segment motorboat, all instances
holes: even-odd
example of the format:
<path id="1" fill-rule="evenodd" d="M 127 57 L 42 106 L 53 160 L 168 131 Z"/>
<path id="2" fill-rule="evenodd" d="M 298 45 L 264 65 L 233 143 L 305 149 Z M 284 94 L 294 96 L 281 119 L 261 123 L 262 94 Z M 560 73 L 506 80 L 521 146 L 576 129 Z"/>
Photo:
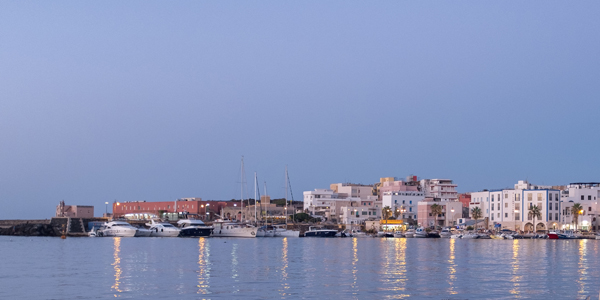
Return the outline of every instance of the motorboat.
<path id="1" fill-rule="evenodd" d="M 441 234 L 439 234 L 441 238 L 450 238 L 452 234 L 449 228 L 443 228 L 440 233 Z"/>
<path id="2" fill-rule="evenodd" d="M 395 231 L 394 233 L 394 237 L 396 238 L 400 238 L 404 237 L 404 235 L 402 231 Z"/>
<path id="3" fill-rule="evenodd" d="M 549 240 L 550 239 L 559 239 L 559 236 L 557 232 L 551 231 L 553 232 L 549 232 L 547 235 Z"/>
<path id="4" fill-rule="evenodd" d="M 324 229 L 320 227 L 310 226 L 308 231 L 305 232 L 305 237 L 333 237 L 337 234 L 337 230 L 328 229 Z"/>
<path id="5" fill-rule="evenodd" d="M 428 233 L 426 231 L 424 227 L 421 227 L 417 228 L 414 234 L 414 237 L 417 238 L 426 238 L 428 237 Z"/>
<path id="6" fill-rule="evenodd" d="M 244 223 L 220 219 L 213 222 L 213 227 L 212 236 L 217 237 L 243 237 L 252 238 L 256 237 L 257 228 L 251 225 Z"/>
<path id="7" fill-rule="evenodd" d="M 433 230 L 428 233 L 427 232 L 427 237 L 430 238 L 439 238 L 441 237 L 440 233 L 436 230 Z"/>
<path id="8" fill-rule="evenodd" d="M 462 238 L 462 234 L 458 233 L 457 234 L 453 234 L 449 237 L 452 239 L 457 239 Z"/>
<path id="9" fill-rule="evenodd" d="M 98 227 L 94 226 L 90 231 L 88 234 L 88 236 L 93 237 L 102 236 L 102 227 Z"/>
<path id="10" fill-rule="evenodd" d="M 180 232 L 180 229 L 167 222 L 155 222 L 153 219 L 151 224 L 146 224 L 150 226 L 151 236 L 152 237 L 175 237 L 179 236 Z"/>
<path id="11" fill-rule="evenodd" d="M 354 229 L 350 232 L 352 233 L 352 237 L 359 238 L 361 238 L 368 237 L 366 233 L 359 230 L 354 230 Z"/>
<path id="12" fill-rule="evenodd" d="M 600 240 L 600 233 L 597 233 L 595 236 L 596 241 L 597 240 Z"/>
<path id="13" fill-rule="evenodd" d="M 102 232 L 100 236 L 111 237 L 134 237 L 137 230 L 138 229 L 127 222 L 123 221 L 111 221 L 103 225 Z"/>
<path id="14" fill-rule="evenodd" d="M 177 222 L 180 232 L 179 237 L 209 237 L 214 227 L 208 226 L 201 220 L 191 219 L 182 219 Z"/>
<path id="15" fill-rule="evenodd" d="M 478 236 L 479 239 L 491 239 L 490 235 L 485 233 L 479 233 Z"/>
<path id="16" fill-rule="evenodd" d="M 479 238 L 479 234 L 475 233 L 472 232 L 472 233 L 463 234 L 461 237 L 463 239 L 477 239 Z"/>
<path id="17" fill-rule="evenodd" d="M 256 237 L 274 237 L 274 230 L 272 226 L 262 226 L 258 228 L 256 232 Z"/>
<path id="18" fill-rule="evenodd" d="M 137 228 L 136 231 L 135 237 L 150 237 L 152 231 L 149 229 L 141 226 Z"/>
<path id="19" fill-rule="evenodd" d="M 285 225 L 274 225 L 274 237 L 299 237 L 300 231 L 296 230 L 286 229 L 287 225 L 283 224 Z"/>
<path id="20" fill-rule="evenodd" d="M 404 236 L 407 238 L 414 238 L 415 236 L 415 230 L 413 229 L 408 229 L 408 230 L 404 232 Z"/>
<path id="21" fill-rule="evenodd" d="M 353 236 L 350 230 L 348 229 L 346 229 L 342 231 L 335 234 L 337 235 L 334 236 L 339 237 L 353 237 Z"/>

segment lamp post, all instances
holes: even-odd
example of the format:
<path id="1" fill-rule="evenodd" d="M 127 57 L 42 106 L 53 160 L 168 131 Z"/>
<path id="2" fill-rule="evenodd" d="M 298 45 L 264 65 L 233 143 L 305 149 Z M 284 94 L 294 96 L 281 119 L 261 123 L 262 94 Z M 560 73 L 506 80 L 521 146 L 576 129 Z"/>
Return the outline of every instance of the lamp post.
<path id="1" fill-rule="evenodd" d="M 207 216 L 207 220 L 208 220 L 210 216 L 209 209 L 210 204 L 208 202 L 205 206 L 205 213 Z"/>

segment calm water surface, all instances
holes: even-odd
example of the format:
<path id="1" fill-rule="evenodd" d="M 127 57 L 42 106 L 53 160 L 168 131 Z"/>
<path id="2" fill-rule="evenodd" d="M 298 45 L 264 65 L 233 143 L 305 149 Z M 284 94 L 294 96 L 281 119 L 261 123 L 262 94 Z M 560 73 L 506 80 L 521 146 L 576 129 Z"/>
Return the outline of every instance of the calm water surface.
<path id="1" fill-rule="evenodd" d="M 0 249 L 4 257 L 0 271 L 0 299 L 101 299 L 118 297 L 126 298 L 197 299 L 294 299 L 298 298 L 331 299 L 510 299 L 520 298 L 541 299 L 575 299 L 583 295 L 591 295 L 597 299 L 600 288 L 600 240 L 488 240 L 337 238 L 262 238 L 246 239 L 224 238 L 79 238 L 13 237 L 1 236 Z"/>

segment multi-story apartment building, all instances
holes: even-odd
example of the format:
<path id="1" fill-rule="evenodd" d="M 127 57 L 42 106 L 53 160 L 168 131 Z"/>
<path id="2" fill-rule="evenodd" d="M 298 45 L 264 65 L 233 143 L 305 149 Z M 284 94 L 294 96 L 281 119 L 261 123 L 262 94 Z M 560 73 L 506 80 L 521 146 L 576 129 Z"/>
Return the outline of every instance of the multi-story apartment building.
<path id="1" fill-rule="evenodd" d="M 360 224 L 369 219 L 379 219 L 381 215 L 381 203 L 376 196 L 362 194 L 370 194 L 363 191 L 364 186 L 354 191 L 357 196 L 360 190 L 361 197 L 352 197 L 345 193 L 338 193 L 330 189 L 316 189 L 312 191 L 304 191 L 304 210 L 309 212 L 312 216 L 318 216 L 327 221 L 345 224 Z"/>
<path id="2" fill-rule="evenodd" d="M 365 200 L 369 197 L 376 195 L 373 188 L 373 185 L 369 185 L 348 183 L 336 183 L 330 185 L 330 189 L 335 193 L 337 193 L 341 195 L 345 195 L 345 197 L 358 198 Z"/>
<path id="3" fill-rule="evenodd" d="M 453 181 L 449 179 L 422 179 L 420 182 L 420 188 L 424 193 L 426 197 L 434 198 L 438 198 L 442 201 L 458 201 L 458 194 L 456 190 L 457 185 L 453 183 Z"/>
<path id="4" fill-rule="evenodd" d="M 482 219 L 487 218 L 489 230 L 500 224 L 498 227 L 510 229 L 517 229 L 527 231 L 533 231 L 534 222 L 534 218 L 529 212 L 531 207 L 535 205 L 540 208 L 541 215 L 535 218 L 536 231 L 547 230 L 553 228 L 560 228 L 561 219 L 560 197 L 561 191 L 548 186 L 540 186 L 531 184 L 526 181 L 520 181 L 514 185 L 514 189 L 486 190 L 479 192 L 471 193 L 470 213 L 474 207 L 479 207 L 482 213 Z"/>
<path id="5" fill-rule="evenodd" d="M 399 216 L 395 219 L 417 219 L 417 206 L 419 202 L 425 199 L 423 192 L 419 191 L 409 191 L 406 190 L 402 191 L 387 191 L 383 193 L 382 198 L 382 207 L 389 207 L 392 211 L 394 216 Z"/>
<path id="6" fill-rule="evenodd" d="M 462 218 L 462 203 L 455 201 L 441 201 L 440 199 L 426 198 L 425 200 L 418 202 L 418 222 L 420 226 L 431 227 L 435 225 L 443 227 L 457 225 L 457 221 Z M 442 207 L 441 214 L 435 215 L 432 213 L 431 206 L 436 204 Z"/>
<path id="7" fill-rule="evenodd" d="M 577 228 L 583 230 L 597 230 L 599 227 L 599 223 L 597 219 L 600 209 L 598 205 L 598 198 L 600 198 L 600 183 L 596 182 L 590 182 L 588 183 L 571 183 L 567 185 L 561 196 L 561 202 L 562 216 L 561 218 L 562 228 L 567 229 Z M 577 218 L 577 224 L 574 223 L 575 219 L 573 215 L 572 208 L 574 204 L 578 204 L 582 207 Z"/>

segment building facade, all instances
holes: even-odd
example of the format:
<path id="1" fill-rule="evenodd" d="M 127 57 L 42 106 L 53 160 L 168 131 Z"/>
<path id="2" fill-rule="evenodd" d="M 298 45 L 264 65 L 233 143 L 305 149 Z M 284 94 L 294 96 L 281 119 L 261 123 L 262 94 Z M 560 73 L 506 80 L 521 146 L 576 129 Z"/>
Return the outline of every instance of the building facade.
<path id="1" fill-rule="evenodd" d="M 173 201 L 162 201 L 156 202 L 136 201 L 114 202 L 112 207 L 113 211 L 113 218 L 142 219 L 154 219 L 159 218 L 161 219 L 176 220 L 185 216 L 197 218 L 203 220 L 211 220 L 217 217 L 223 208 L 235 205 L 230 201 L 204 201 L 200 198 L 181 198 Z"/>
<path id="2" fill-rule="evenodd" d="M 456 190 L 457 185 L 453 183 L 453 181 L 449 179 L 422 179 L 420 182 L 420 188 L 425 193 L 425 197 L 432 198 L 438 198 L 442 201 L 458 201 L 458 194 Z"/>
<path id="3" fill-rule="evenodd" d="M 84 205 L 65 205 L 64 201 L 60 201 L 59 205 L 57 207 L 55 216 L 58 217 L 81 218 L 94 218 L 94 206 Z"/>
<path id="4" fill-rule="evenodd" d="M 587 183 L 571 183 L 567 185 L 561 196 L 561 207 L 562 211 L 561 228 L 568 229 L 593 230 L 595 231 L 599 229 L 598 215 L 600 211 L 600 207 L 598 205 L 598 198 L 600 198 L 600 183 L 596 182 L 589 182 Z M 575 219 L 572 210 L 574 204 L 578 204 L 582 207 L 577 217 Z"/>

